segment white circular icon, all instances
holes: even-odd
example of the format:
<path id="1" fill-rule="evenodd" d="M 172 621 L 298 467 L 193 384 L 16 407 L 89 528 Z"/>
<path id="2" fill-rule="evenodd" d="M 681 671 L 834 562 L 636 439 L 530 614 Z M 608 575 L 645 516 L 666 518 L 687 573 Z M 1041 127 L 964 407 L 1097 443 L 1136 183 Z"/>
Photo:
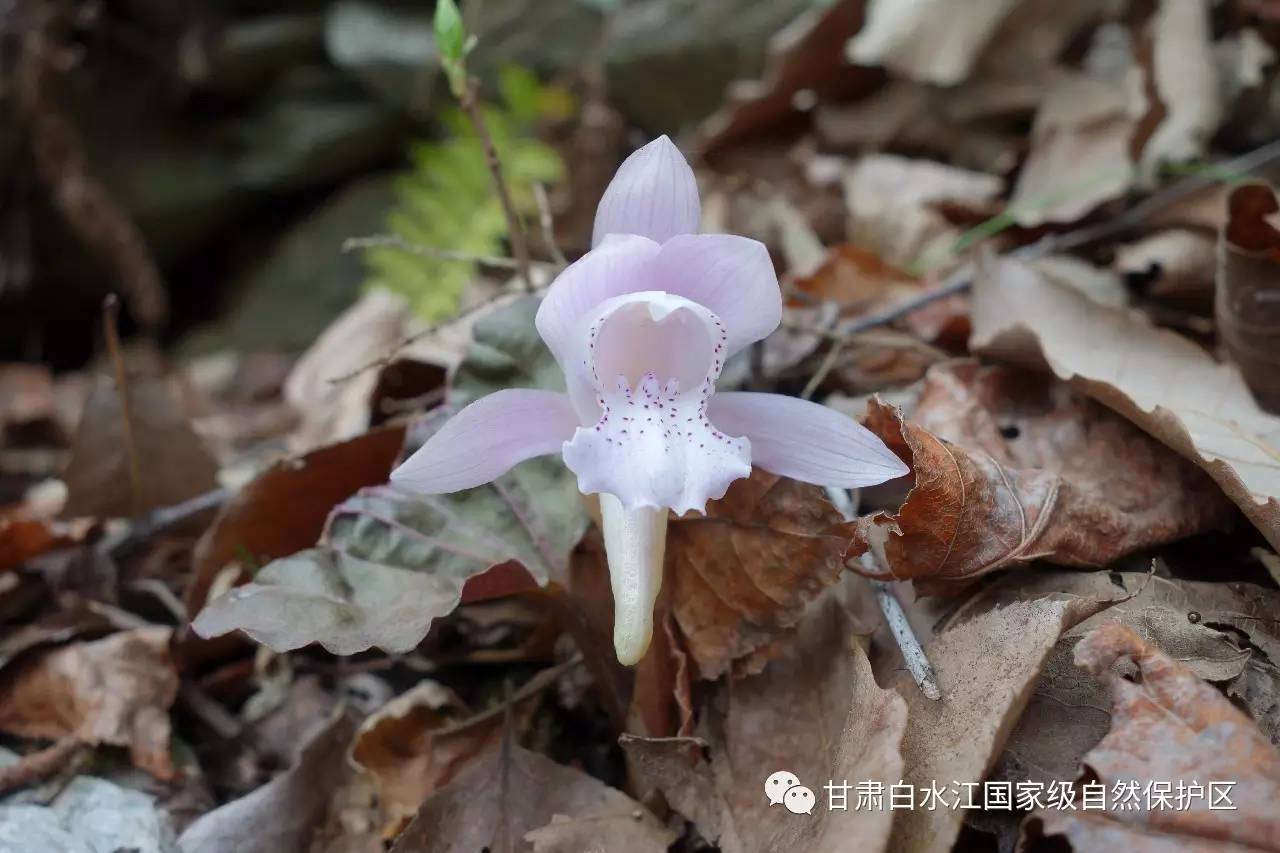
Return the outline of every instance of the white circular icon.
<path id="1" fill-rule="evenodd" d="M 814 792 L 810 789 L 801 785 L 795 785 L 786 791 L 784 797 L 784 807 L 793 814 L 812 814 L 816 800 Z"/>
<path id="2" fill-rule="evenodd" d="M 799 785 L 799 779 L 795 774 L 789 771 L 777 771 L 770 775 L 765 782 L 765 792 L 771 805 L 776 805 L 783 802 L 784 796 L 789 789 Z"/>

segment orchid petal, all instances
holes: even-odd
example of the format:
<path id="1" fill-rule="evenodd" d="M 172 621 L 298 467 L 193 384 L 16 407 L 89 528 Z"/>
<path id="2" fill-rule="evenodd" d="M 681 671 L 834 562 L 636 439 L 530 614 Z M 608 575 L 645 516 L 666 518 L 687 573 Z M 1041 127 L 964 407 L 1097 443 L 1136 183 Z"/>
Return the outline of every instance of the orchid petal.
<path id="1" fill-rule="evenodd" d="M 646 237 L 632 236 L 615 236 L 562 271 L 551 285 L 536 314 L 535 326 L 565 372 L 582 368 L 586 356 L 582 349 L 586 339 L 588 322 L 604 301 L 617 296 L 648 289 L 648 268 L 659 251 L 659 245 Z"/>
<path id="2" fill-rule="evenodd" d="M 602 526 L 614 603 L 614 643 L 618 661 L 625 665 L 635 665 L 643 657 L 651 641 L 654 605 L 661 586 L 668 514 L 666 509 L 642 508 L 627 510 L 614 495 L 602 494 L 600 498 Z"/>
<path id="3" fill-rule="evenodd" d="M 729 392 L 715 395 L 710 401 L 708 414 L 712 422 L 729 434 L 746 436 L 751 442 L 752 463 L 766 470 L 801 481 L 819 485 L 852 488 L 874 485 L 909 473 L 909 468 L 875 435 L 852 419 L 828 407 L 789 396 L 748 392 Z"/>
<path id="4" fill-rule="evenodd" d="M 723 321 L 728 332 L 727 351 L 730 356 L 746 346 L 765 337 L 779 326 L 782 314 L 782 298 L 775 269 L 765 246 L 756 240 L 732 235 L 680 235 L 665 243 L 653 264 L 649 277 L 656 287 L 685 297 L 706 307 Z"/>
<path id="5" fill-rule="evenodd" d="M 527 389 L 507 389 L 490 394 L 466 406 L 390 475 L 393 483 L 421 493 L 444 494 L 478 486 L 496 479 L 518 463 L 537 456 L 560 452 L 564 442 L 571 437 L 579 422 L 567 396 L 556 392 Z"/>
<path id="6" fill-rule="evenodd" d="M 621 165 L 600 201 L 595 218 L 592 245 L 599 246 L 609 234 L 629 234 L 640 235 L 661 243 L 676 235 L 697 232 L 700 218 L 700 203 L 696 181 L 692 169 L 676 147 L 665 134 L 631 154 Z"/>
<path id="7" fill-rule="evenodd" d="M 665 292 L 644 292 L 617 297 L 604 303 L 590 325 L 586 349 L 601 416 L 595 425 L 580 428 L 564 446 L 564 461 L 577 475 L 581 492 L 613 494 L 628 511 L 642 507 L 674 509 L 678 513 L 704 509 L 707 500 L 722 497 L 732 481 L 750 475 L 750 443 L 721 433 L 706 417 L 706 406 L 724 362 L 725 332 L 721 320 L 701 305 Z"/>

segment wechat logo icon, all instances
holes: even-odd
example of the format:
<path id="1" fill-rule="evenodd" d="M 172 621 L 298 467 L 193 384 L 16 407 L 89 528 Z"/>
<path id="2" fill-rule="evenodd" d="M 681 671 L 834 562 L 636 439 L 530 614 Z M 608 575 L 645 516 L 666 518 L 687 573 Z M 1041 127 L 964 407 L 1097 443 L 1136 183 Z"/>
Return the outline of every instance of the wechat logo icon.
<path id="1" fill-rule="evenodd" d="M 793 773 L 785 770 L 775 772 L 769 776 L 765 783 L 765 792 L 771 806 L 781 804 L 793 814 L 811 814 L 816 801 L 814 791 L 800 784 L 798 777 Z"/>

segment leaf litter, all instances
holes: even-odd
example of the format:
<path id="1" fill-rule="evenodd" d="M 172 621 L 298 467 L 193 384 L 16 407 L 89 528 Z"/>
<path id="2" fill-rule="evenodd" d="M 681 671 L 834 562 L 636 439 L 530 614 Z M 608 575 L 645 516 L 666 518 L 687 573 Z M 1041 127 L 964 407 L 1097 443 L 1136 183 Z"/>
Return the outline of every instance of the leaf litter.
<path id="1" fill-rule="evenodd" d="M 699 152 L 705 228 L 755 236 L 769 247 L 784 286 L 784 327 L 758 350 L 726 364 L 722 386 L 800 395 L 856 414 L 912 468 L 903 480 L 842 495 L 757 470 L 700 514 L 671 519 L 652 648 L 635 669 L 617 664 L 597 507 L 557 459 L 529 460 L 487 487 L 429 498 L 385 486 L 389 470 L 466 403 L 503 388 L 562 389 L 560 369 L 534 332 L 533 313 L 560 251 L 577 256 L 597 199 L 572 197 L 576 172 L 612 173 L 620 150 L 599 143 L 546 198 L 528 291 L 507 258 L 469 258 L 465 310 L 436 329 L 412 312 L 438 295 L 367 291 L 301 354 L 231 350 L 192 362 L 131 345 L 103 371 L 0 364 L 0 733 L 0 849 L 195 851 L 675 851 L 1275 850 L 1280 731 L 1280 478 L 1275 368 L 1277 48 L 1275 16 L 1261 3 L 998 0 L 965 11 L 953 3 L 841 0 L 804 9 L 761 50 L 762 80 L 739 80 L 683 149 Z M 1146 787 L 1231 780 L 1234 809 L 1050 808 L 1016 795 L 1057 786 Z M 588 105 L 560 126 L 531 128 L 550 146 L 597 135 L 605 111 L 615 126 L 659 127 L 610 93 L 630 76 L 588 67 Z M 784 770 L 813 797 L 811 814 L 766 795 L 765 780 Z M 922 648 L 942 698 L 928 699 L 904 661 L 908 632 Z M 976 791 L 975 807 L 925 807 L 919 798 L 936 785 L 947 803 Z M 625 5 L 607 30 L 621 40 L 637 23 Z M 983 802 L 983 782 L 1009 786 L 1009 804 Z M 906 612 L 891 632 L 879 605 L 888 595 Z M 383 244 L 378 257 L 412 263 Z"/>

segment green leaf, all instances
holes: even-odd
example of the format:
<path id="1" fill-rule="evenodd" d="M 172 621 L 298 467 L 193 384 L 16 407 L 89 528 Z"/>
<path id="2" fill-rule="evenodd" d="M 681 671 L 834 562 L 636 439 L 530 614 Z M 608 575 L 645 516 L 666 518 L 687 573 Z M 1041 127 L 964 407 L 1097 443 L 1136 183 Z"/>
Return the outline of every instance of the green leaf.
<path id="1" fill-rule="evenodd" d="M 208 605 L 192 626 L 204 637 L 239 629 L 279 652 L 318 642 L 335 654 L 352 654 L 376 645 L 392 653 L 412 649 L 426 633 L 432 620 L 456 608 L 467 580 L 513 559 L 523 565 L 540 585 L 564 575 L 571 552 L 589 523 L 574 478 L 558 458 L 546 457 L 525 462 L 490 485 L 448 495 L 418 496 L 385 485 L 364 489 L 335 508 L 319 545 L 265 566 L 251 583 L 233 590 Z M 440 428 L 452 410 L 494 389 L 510 387 L 563 388 L 563 377 L 532 324 L 538 300 L 527 296 L 477 322 L 474 347 L 457 371 L 447 408 L 429 413 L 411 431 L 422 441 Z"/>
<path id="2" fill-rule="evenodd" d="M 409 152 L 413 170 L 399 178 L 395 186 L 396 204 L 386 220 L 389 232 L 410 243 L 481 255 L 501 254 L 508 228 L 479 141 L 463 111 L 455 107 L 445 112 L 441 119 L 452 135 L 440 143 L 416 143 Z M 564 115 L 568 93 L 540 83 L 530 72 L 509 67 L 501 72 L 502 106 L 485 106 L 484 114 L 504 169 L 518 213 L 529 218 L 538 212 L 532 184 L 554 185 L 564 175 L 564 164 L 554 149 L 535 138 L 534 125 Z M 477 274 L 473 263 L 425 258 L 392 248 L 382 247 L 365 251 L 364 258 L 369 270 L 366 287 L 387 289 L 404 296 L 419 317 L 430 324 L 444 320 L 456 313 L 461 295 Z"/>
<path id="3" fill-rule="evenodd" d="M 465 37 L 461 15 L 454 0 L 437 0 L 434 18 L 434 33 L 438 51 L 443 59 L 454 62 L 461 62 L 464 57 Z"/>

